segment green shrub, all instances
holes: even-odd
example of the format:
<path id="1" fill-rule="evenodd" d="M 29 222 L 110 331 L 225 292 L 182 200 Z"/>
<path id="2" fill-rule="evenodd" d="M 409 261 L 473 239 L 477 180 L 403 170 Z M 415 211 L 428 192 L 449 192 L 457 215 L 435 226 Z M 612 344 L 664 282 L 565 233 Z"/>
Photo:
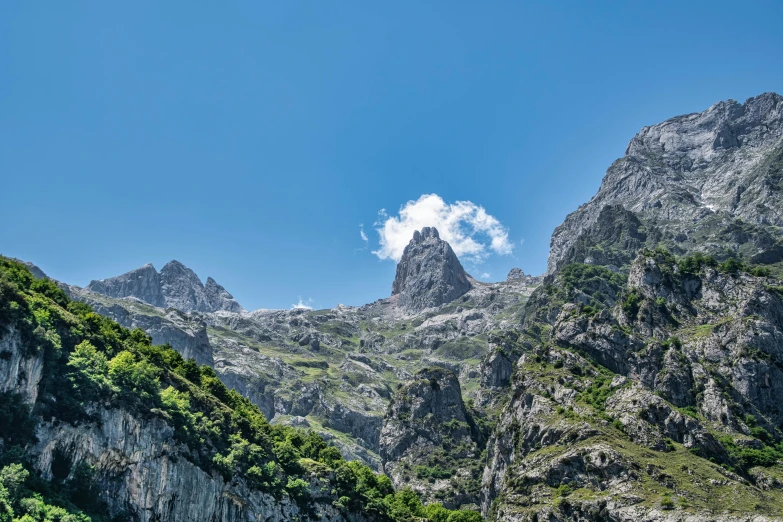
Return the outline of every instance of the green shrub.
<path id="1" fill-rule="evenodd" d="M 438 466 L 433 466 L 433 467 L 418 465 L 415 469 L 416 476 L 420 479 L 444 479 L 452 477 L 455 472 L 453 469 L 445 468 Z"/>
<path id="2" fill-rule="evenodd" d="M 623 311 L 632 319 L 636 318 L 640 308 L 640 304 L 643 298 L 636 289 L 634 289 L 627 293 L 623 301 L 621 306 Z"/>
<path id="3" fill-rule="evenodd" d="M 611 385 L 612 377 L 605 375 L 598 375 L 593 381 L 589 387 L 579 394 L 579 398 L 597 410 L 603 412 L 605 408 L 606 399 L 610 396 L 612 392 Z"/>
<path id="4" fill-rule="evenodd" d="M 160 385 L 159 378 L 161 374 L 161 370 L 145 360 L 137 360 L 133 353 L 127 351 L 123 351 L 108 362 L 108 376 L 112 384 L 120 390 L 120 397 L 132 402 L 144 403 L 149 401 L 156 404 Z"/>
<path id="5" fill-rule="evenodd" d="M 717 261 L 711 256 L 707 256 L 698 252 L 679 260 L 678 265 L 679 272 L 683 274 L 696 275 L 699 273 L 704 266 L 713 267 L 717 267 Z"/>
<path id="6" fill-rule="evenodd" d="M 742 270 L 746 268 L 744 264 L 740 261 L 734 258 L 730 258 L 723 262 L 718 265 L 718 270 L 724 273 L 729 274 L 735 274 Z"/>

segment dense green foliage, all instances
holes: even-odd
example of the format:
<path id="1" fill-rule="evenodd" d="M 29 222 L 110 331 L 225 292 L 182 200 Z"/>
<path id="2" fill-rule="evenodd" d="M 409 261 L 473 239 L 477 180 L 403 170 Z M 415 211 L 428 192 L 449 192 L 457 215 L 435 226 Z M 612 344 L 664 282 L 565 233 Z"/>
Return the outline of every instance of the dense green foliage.
<path id="1" fill-rule="evenodd" d="M 602 296 L 593 295 L 600 290 L 603 285 L 615 289 L 622 287 L 625 283 L 625 277 L 602 266 L 590 264 L 573 263 L 568 265 L 563 268 L 560 274 L 563 285 L 566 290 L 572 290 L 577 289 L 597 298 L 600 302 Z"/>
<path id="2" fill-rule="evenodd" d="M 739 272 L 745 272 L 757 277 L 768 277 L 771 273 L 770 269 L 764 266 L 750 265 L 738 259 L 731 257 L 720 263 L 713 257 L 698 252 L 682 258 L 677 263 L 679 271 L 682 274 L 695 275 L 699 273 L 703 267 L 717 268 L 721 272 L 728 274 L 735 274 Z"/>
<path id="3" fill-rule="evenodd" d="M 600 374 L 594 378 L 590 386 L 580 393 L 579 398 L 592 406 L 598 411 L 603 412 L 606 407 L 606 400 L 612 393 L 611 382 L 614 375 L 608 374 Z"/>
<path id="4" fill-rule="evenodd" d="M 626 277 L 599 265 L 576 263 L 572 263 L 563 267 L 554 282 L 543 286 L 543 290 L 546 295 L 547 306 L 542 307 L 537 313 L 568 302 L 579 302 L 584 303 L 585 297 L 589 299 L 589 303 L 581 305 L 579 313 L 591 316 L 605 308 L 613 306 L 620 290 L 625 285 Z"/>
<path id="5" fill-rule="evenodd" d="M 744 470 L 757 466 L 767 467 L 775 465 L 779 460 L 783 460 L 783 442 L 776 444 L 771 444 L 763 443 L 758 447 L 753 447 L 738 445 L 730 435 L 719 436 L 719 440 L 723 445 L 729 454 L 739 465 Z M 762 429 L 765 435 L 767 440 L 771 439 L 768 433 Z M 759 430 L 754 434 L 757 438 L 761 439 Z"/>
<path id="6" fill-rule="evenodd" d="M 409 520 L 415 517 L 451 522 L 480 520 L 475 513 L 454 512 L 434 507 L 423 508 L 417 497 L 408 491 L 395 492 L 389 478 L 375 473 L 362 463 L 345 461 L 337 449 L 328 445 L 317 433 L 269 424 L 259 409 L 246 398 L 223 384 L 212 368 L 185 359 L 169 346 L 154 346 L 144 331 L 123 329 L 116 322 L 95 313 L 89 306 L 70 300 L 52 281 L 35 280 L 24 265 L 0 257 L 0 328 L 13 324 L 19 329 L 24 345 L 44 356 L 44 371 L 35 408 L 32 414 L 18 397 L 6 394 L 0 402 L 0 435 L 8 445 L 23 446 L 33 440 L 33 417 L 53 418 L 72 423 L 95 421 L 94 404 L 130 409 L 139 417 L 154 416 L 164 419 L 174 427 L 175 438 L 191 450 L 185 456 L 207 471 L 218 471 L 228 480 L 241 478 L 251 486 L 279 497 L 288 495 L 305 508 L 309 502 L 310 477 L 314 473 L 331 482 L 331 493 L 338 498 L 335 505 L 344 510 L 372 515 L 381 520 Z M 38 496 L 23 502 L 9 495 L 0 508 L 10 507 L 17 514 L 38 510 L 32 520 L 82 520 L 87 518 L 45 518 L 46 504 Z M 66 503 L 79 499 L 79 491 L 66 488 Z M 76 476 L 66 459 L 61 474 Z M 81 483 L 89 483 L 89 477 L 81 476 Z"/>
<path id="7" fill-rule="evenodd" d="M 104 515 L 90 516 L 74 506 L 68 497 L 77 499 L 83 495 L 84 486 L 81 481 L 82 477 L 76 474 L 72 480 L 66 481 L 58 488 L 59 494 L 53 492 L 52 488 L 47 485 L 41 485 L 24 466 L 18 463 L 5 465 L 0 471 L 0 522 L 88 522 L 108 519 Z M 94 511 L 100 511 L 101 506 L 96 504 L 93 499 L 82 499 Z"/>

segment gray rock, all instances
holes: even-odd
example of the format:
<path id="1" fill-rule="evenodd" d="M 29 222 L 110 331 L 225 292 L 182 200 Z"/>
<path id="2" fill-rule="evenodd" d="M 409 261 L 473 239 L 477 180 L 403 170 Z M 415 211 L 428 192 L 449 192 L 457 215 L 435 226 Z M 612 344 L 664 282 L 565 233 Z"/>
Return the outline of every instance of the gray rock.
<path id="1" fill-rule="evenodd" d="M 521 279 L 525 279 L 525 273 L 519 268 L 512 268 L 509 272 L 507 276 L 506 281 L 511 281 Z"/>
<path id="2" fill-rule="evenodd" d="M 783 237 L 779 227 L 783 224 L 783 193 L 780 188 L 783 147 L 783 97 L 773 93 L 765 93 L 740 104 L 732 100 L 717 103 L 704 112 L 675 117 L 662 123 L 644 128 L 629 143 L 624 157 L 614 162 L 607 172 L 597 194 L 587 203 L 571 214 L 553 233 L 548 266 L 549 275 L 566 262 L 582 262 L 588 253 L 596 263 L 621 265 L 612 256 L 625 251 L 635 256 L 634 244 L 665 242 L 675 253 L 701 249 L 723 258 L 730 251 L 756 261 L 772 262 L 783 260 L 783 247 L 778 243 Z M 609 235 L 625 244 L 609 250 L 588 247 L 601 244 L 582 235 L 600 219 L 603 209 L 608 206 L 633 212 L 637 217 L 606 216 L 603 237 L 613 228 L 616 233 Z M 607 241 L 602 246 L 613 246 L 615 241 Z M 573 250 L 582 251 L 580 259 Z"/>
<path id="3" fill-rule="evenodd" d="M 134 297 L 153 306 L 160 307 L 165 306 L 164 296 L 161 289 L 158 272 L 150 263 L 139 268 L 113 278 L 91 281 L 86 288 L 91 291 L 111 297 L 117 298 Z"/>
<path id="4" fill-rule="evenodd" d="M 26 460 L 33 465 L 45 480 L 53 480 L 52 466 L 57 454 L 64 454 L 74 463 L 85 463 L 93 469 L 96 488 L 111 515 L 130 514 L 133 519 L 142 522 L 165 520 L 173 522 L 186 522 L 197 520 L 292 522 L 310 518 L 309 514 L 287 496 L 279 498 L 251 486 L 238 476 L 227 482 L 217 473 L 210 474 L 193 463 L 197 460 L 187 447 L 174 439 L 174 427 L 168 423 L 165 414 L 154 410 L 142 418 L 126 409 L 95 403 L 93 413 L 96 420 L 72 424 L 55 419 L 38 419 L 36 430 L 36 443 L 25 448 Z M 31 349 L 22 343 L 18 331 L 10 329 L 0 337 L 0 352 L 10 354 L 0 359 L 0 391 L 18 392 L 31 407 L 35 405 L 44 362 L 43 351 Z M 310 484 L 310 493 L 314 501 L 311 506 L 321 522 L 345 522 L 349 520 L 368 522 L 368 518 L 359 513 L 343 513 L 332 505 L 336 498 L 327 482 L 314 477 Z"/>
<path id="5" fill-rule="evenodd" d="M 208 276 L 205 288 L 205 292 L 211 311 L 223 310 L 231 312 L 240 312 L 244 310 L 240 304 L 236 301 L 232 295 L 228 292 L 212 278 Z"/>
<path id="6" fill-rule="evenodd" d="M 448 243 L 440 239 L 437 229 L 425 226 L 421 232 L 415 231 L 412 239 L 405 249 L 402 257 L 397 266 L 396 276 L 392 288 L 392 296 L 398 296 L 398 305 L 404 309 L 414 312 L 448 303 L 468 292 L 472 286 L 464 269 Z"/>
<path id="7" fill-rule="evenodd" d="M 380 439 L 380 454 L 383 461 L 383 469 L 397 487 L 410 486 L 428 501 L 440 501 L 452 509 L 464 504 L 474 504 L 478 502 L 480 468 L 471 465 L 479 455 L 485 441 L 463 401 L 459 382 L 454 372 L 441 368 L 427 368 L 417 373 L 413 381 L 402 387 L 394 396 L 386 413 Z M 422 476 L 422 469 L 429 470 L 430 475 Z"/>
<path id="8" fill-rule="evenodd" d="M 91 281 L 86 290 L 114 298 L 135 298 L 153 306 L 164 308 L 169 307 L 188 312 L 212 312 L 222 310 L 233 312 L 240 312 L 244 310 L 229 292 L 210 277 L 205 287 L 195 273 L 178 261 L 174 260 L 166 264 L 159 272 L 150 264 L 113 278 Z"/>
<path id="9" fill-rule="evenodd" d="M 196 274 L 180 262 L 173 260 L 166 264 L 161 270 L 159 275 L 161 292 L 164 297 L 165 306 L 185 311 L 197 311 L 204 312 L 213 311 L 204 286 Z"/>

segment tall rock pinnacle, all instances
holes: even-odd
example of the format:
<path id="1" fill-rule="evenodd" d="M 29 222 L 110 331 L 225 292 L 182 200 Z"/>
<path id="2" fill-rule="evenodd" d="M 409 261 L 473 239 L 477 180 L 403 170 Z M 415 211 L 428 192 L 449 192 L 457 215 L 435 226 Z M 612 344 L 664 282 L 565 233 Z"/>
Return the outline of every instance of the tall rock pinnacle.
<path id="1" fill-rule="evenodd" d="M 392 288 L 392 295 L 398 295 L 398 305 L 410 311 L 418 311 L 430 307 L 434 307 L 452 301 L 469 291 L 472 287 L 467 275 L 455 253 L 447 242 L 440 239 L 437 229 L 425 226 L 421 231 L 414 232 L 413 238 L 406 247 L 402 257 L 397 266 L 396 276 Z"/>

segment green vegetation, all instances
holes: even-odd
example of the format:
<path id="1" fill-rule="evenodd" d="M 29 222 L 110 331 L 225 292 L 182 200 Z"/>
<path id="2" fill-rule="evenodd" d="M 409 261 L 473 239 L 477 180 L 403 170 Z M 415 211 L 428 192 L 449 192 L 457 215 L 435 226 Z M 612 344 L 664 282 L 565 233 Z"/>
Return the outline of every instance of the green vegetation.
<path id="1" fill-rule="evenodd" d="M 643 298 L 635 288 L 626 294 L 621 306 L 623 311 L 631 318 L 635 318 L 637 315 L 640 308 L 640 304 Z"/>
<path id="2" fill-rule="evenodd" d="M 90 469 L 85 467 L 76 470 L 72 479 L 50 484 L 40 480 L 21 464 L 14 463 L 3 466 L 0 470 L 0 522 L 94 522 L 108 521 L 109 517 L 103 505 L 95 499 L 95 492 L 89 487 Z M 78 502 L 84 511 L 73 503 Z"/>
<path id="3" fill-rule="evenodd" d="M 735 274 L 740 272 L 744 272 L 757 277 L 767 277 L 771 275 L 771 270 L 767 267 L 755 265 L 750 265 L 733 257 L 731 257 L 720 263 L 713 257 L 698 252 L 680 259 L 677 264 L 681 274 L 696 275 L 705 267 L 717 268 L 720 272 L 728 274 Z"/>
<path id="4" fill-rule="evenodd" d="M 697 275 L 703 267 L 717 267 L 717 262 L 714 257 L 705 255 L 697 251 L 695 254 L 684 257 L 678 261 L 678 269 L 681 274 Z"/>
<path id="5" fill-rule="evenodd" d="M 455 472 L 453 469 L 446 468 L 436 465 L 432 467 L 418 465 L 415 469 L 417 478 L 432 481 L 439 479 L 444 479 L 452 477 Z"/>
<path id="6" fill-rule="evenodd" d="M 738 464 L 744 472 L 755 466 L 768 467 L 775 465 L 779 460 L 783 460 L 783 442 L 773 445 L 767 444 L 762 441 L 766 440 L 771 441 L 771 437 L 767 431 L 762 428 L 758 428 L 754 434 L 762 443 L 759 448 L 737 444 L 734 438 L 730 435 L 722 435 L 717 437 L 726 449 L 728 453 Z"/>
<path id="7" fill-rule="evenodd" d="M 606 374 L 601 374 L 594 378 L 591 384 L 584 391 L 579 394 L 579 398 L 600 412 L 605 411 L 606 400 L 612 393 L 611 383 L 613 376 Z"/>
<path id="8" fill-rule="evenodd" d="M 11 520 L 18 515 L 30 515 L 22 520 L 91 520 L 80 508 L 97 520 L 104 519 L 99 506 L 94 506 L 96 496 L 91 490 L 90 469 L 71 469 L 67 456 L 59 466 L 60 484 L 50 483 L 31 473 L 32 467 L 25 466 L 23 446 L 34 440 L 35 418 L 54 419 L 65 422 L 91 422 L 95 405 L 123 406 L 140 418 L 160 416 L 174 427 L 175 439 L 191 448 L 193 462 L 208 472 L 217 471 L 227 479 L 242 478 L 252 487 L 279 497 L 288 495 L 305 508 L 309 502 L 310 474 L 317 473 L 330 482 L 339 508 L 391 521 L 423 517 L 435 521 L 458 522 L 480 520 L 477 513 L 449 511 L 437 506 L 424 508 L 410 491 L 394 491 L 390 479 L 357 462 L 348 462 L 317 434 L 288 427 L 270 425 L 253 403 L 221 382 L 212 368 L 187 360 L 169 346 L 155 346 L 142 330 L 128 330 L 94 312 L 88 305 L 71 301 L 53 282 L 34 279 L 25 265 L 0 257 L 0 327 L 16 326 L 27 349 L 44 358 L 44 368 L 35 409 L 31 413 L 18 395 L 4 394 L 0 399 L 0 434 L 5 448 L 2 459 L 15 459 L 8 474 L 25 480 L 9 479 L 0 492 L 0 521 Z M 47 495 L 55 495 L 63 509 L 50 504 Z M 22 490 L 20 482 L 35 484 L 37 489 Z M 78 484 L 65 480 L 70 475 Z"/>

